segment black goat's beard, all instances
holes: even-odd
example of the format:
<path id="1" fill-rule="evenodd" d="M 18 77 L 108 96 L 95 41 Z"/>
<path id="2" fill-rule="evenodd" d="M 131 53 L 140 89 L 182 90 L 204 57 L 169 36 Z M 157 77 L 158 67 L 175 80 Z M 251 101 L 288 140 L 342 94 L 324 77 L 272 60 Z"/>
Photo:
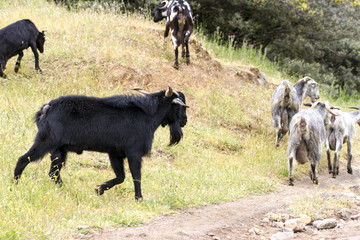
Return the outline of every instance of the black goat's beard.
<path id="1" fill-rule="evenodd" d="M 170 130 L 170 141 L 169 146 L 178 144 L 183 136 L 183 133 L 179 122 L 174 122 L 176 123 L 169 124 Z"/>

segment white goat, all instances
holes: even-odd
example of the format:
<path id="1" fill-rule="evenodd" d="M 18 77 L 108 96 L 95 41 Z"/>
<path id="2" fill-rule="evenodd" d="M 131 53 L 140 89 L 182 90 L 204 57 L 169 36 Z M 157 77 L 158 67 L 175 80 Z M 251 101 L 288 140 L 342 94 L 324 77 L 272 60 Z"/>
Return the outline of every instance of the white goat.
<path id="1" fill-rule="evenodd" d="M 289 129 L 289 124 L 293 116 L 299 111 L 300 105 L 307 95 L 310 97 L 312 102 L 314 102 L 321 97 L 319 95 L 318 84 L 316 81 L 309 77 L 305 77 L 299 80 L 294 86 L 291 86 L 290 82 L 286 80 L 282 81 L 280 85 L 276 88 L 273 94 L 271 101 L 271 110 L 273 119 L 273 123 L 276 130 L 276 146 L 278 146 L 281 139 L 285 136 Z"/>
<path id="2" fill-rule="evenodd" d="M 326 138 L 325 145 L 327 152 L 328 168 L 330 175 L 332 172 L 332 177 L 336 179 L 336 175 L 339 175 L 339 161 L 340 153 L 342 149 L 344 143 L 347 143 L 347 172 L 352 175 L 352 169 L 351 165 L 352 157 L 352 153 L 353 137 L 355 133 L 355 126 L 357 122 L 360 126 L 360 110 L 352 112 L 343 112 L 337 108 L 336 112 L 339 116 L 334 116 L 329 113 L 325 122 L 326 132 Z M 335 151 L 334 156 L 333 167 L 331 161 L 331 150 Z"/>
<path id="3" fill-rule="evenodd" d="M 322 145 L 325 141 L 326 137 L 324 122 L 327 116 L 327 112 L 334 114 L 330 109 L 328 102 L 322 103 L 316 102 L 309 108 L 301 111 L 294 115 L 290 123 L 290 131 L 288 142 L 287 156 L 288 160 L 289 181 L 289 185 L 293 187 L 293 164 L 295 159 L 299 164 L 303 164 L 309 161 L 311 166 L 310 177 L 314 184 L 318 184 L 317 167 L 320 163 L 322 152 Z"/>

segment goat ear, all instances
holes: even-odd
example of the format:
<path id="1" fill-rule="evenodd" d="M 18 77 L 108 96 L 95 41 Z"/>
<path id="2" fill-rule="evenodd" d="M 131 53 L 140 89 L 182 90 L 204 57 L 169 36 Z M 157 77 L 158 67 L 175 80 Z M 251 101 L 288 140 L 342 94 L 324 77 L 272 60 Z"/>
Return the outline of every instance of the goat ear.
<path id="1" fill-rule="evenodd" d="M 311 103 L 305 103 L 302 105 L 309 107 L 313 106 L 312 105 Z"/>

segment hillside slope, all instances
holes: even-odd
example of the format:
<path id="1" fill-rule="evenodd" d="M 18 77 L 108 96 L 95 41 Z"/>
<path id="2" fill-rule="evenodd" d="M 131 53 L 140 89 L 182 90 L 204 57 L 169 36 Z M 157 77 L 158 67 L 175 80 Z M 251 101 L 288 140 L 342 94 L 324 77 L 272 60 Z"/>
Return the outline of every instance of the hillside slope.
<path id="1" fill-rule="evenodd" d="M 178 209 L 231 201 L 251 195 L 256 195 L 276 191 L 280 183 L 286 182 L 287 169 L 286 156 L 286 138 L 279 148 L 274 148 L 275 137 L 269 109 L 271 96 L 275 85 L 281 81 L 281 74 L 262 58 L 254 66 L 243 59 L 215 58 L 212 52 L 216 46 L 201 42 L 201 36 L 195 34 L 190 38 L 191 65 L 180 63 L 180 71 L 172 68 L 174 55 L 170 42 L 163 48 L 163 24 L 156 24 L 141 16 L 117 15 L 110 12 L 100 12 L 93 10 L 70 12 L 61 7 L 43 0 L 0 1 L 0 28 L 25 17 L 31 19 L 39 29 L 47 29 L 48 39 L 45 44 L 45 53 L 40 55 L 40 64 L 43 74 L 36 74 L 31 50 L 26 50 L 19 73 L 15 75 L 13 68 L 16 58 L 9 60 L 5 72 L 9 78 L 0 80 L 0 138 L 2 142 L 0 149 L 0 163 L 3 168 L 0 177 L 1 204 L 0 219 L 0 238 L 23 239 L 69 239 L 79 232 L 77 225 L 88 225 L 92 229 L 106 229 L 112 227 L 137 225 Z M 168 128 L 159 128 L 155 134 L 151 154 L 143 159 L 142 182 L 144 201 L 139 203 L 134 202 L 133 185 L 127 165 L 125 182 L 99 197 L 94 192 L 95 186 L 113 177 L 113 173 L 106 154 L 86 152 L 80 155 L 69 154 L 65 168 L 61 171 L 64 187 L 58 188 L 48 178 L 49 156 L 38 162 L 29 164 L 18 184 L 12 183 L 13 172 L 17 159 L 30 148 L 37 130 L 33 120 L 34 113 L 45 103 L 62 95 L 77 94 L 100 97 L 121 94 L 135 94 L 130 88 L 141 87 L 148 91 L 158 91 L 169 86 L 184 93 L 188 106 L 188 123 L 184 129 L 184 137 L 178 146 L 168 147 L 169 137 Z M 269 84 L 264 87 L 254 83 L 259 69 L 267 75 Z M 297 168 L 295 176 L 300 177 L 307 169 L 308 165 Z"/>

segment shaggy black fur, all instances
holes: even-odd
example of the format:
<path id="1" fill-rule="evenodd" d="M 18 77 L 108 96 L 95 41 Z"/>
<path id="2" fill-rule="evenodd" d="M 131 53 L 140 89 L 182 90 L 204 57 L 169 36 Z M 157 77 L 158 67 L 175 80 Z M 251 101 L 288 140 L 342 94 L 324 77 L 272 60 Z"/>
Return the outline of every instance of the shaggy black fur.
<path id="1" fill-rule="evenodd" d="M 108 153 L 116 178 L 106 182 L 96 187 L 96 192 L 100 195 L 115 185 L 123 182 L 125 178 L 123 160 L 127 157 L 134 183 L 136 199 L 142 198 L 140 181 L 141 177 L 141 165 L 142 157 L 150 151 L 155 131 L 159 126 L 170 125 L 170 145 L 177 144 L 181 139 L 183 135 L 181 128 L 185 126 L 187 121 L 185 102 L 185 96 L 180 92 L 174 93 L 170 96 L 166 96 L 165 91 L 161 91 L 143 96 L 135 96 L 121 95 L 103 98 L 80 96 L 64 96 L 53 100 L 43 106 L 35 115 L 35 121 L 38 127 L 38 132 L 35 138 L 35 142 L 28 152 L 19 158 L 14 173 L 14 178 L 19 179 L 24 169 L 31 161 L 35 161 L 41 158 L 47 153 L 51 153 L 51 165 L 49 175 L 56 183 L 61 184 L 60 171 L 66 159 L 67 152 L 75 152 L 81 154 L 84 150 Z M 180 105 L 176 103 L 178 97 L 184 105 Z"/>

